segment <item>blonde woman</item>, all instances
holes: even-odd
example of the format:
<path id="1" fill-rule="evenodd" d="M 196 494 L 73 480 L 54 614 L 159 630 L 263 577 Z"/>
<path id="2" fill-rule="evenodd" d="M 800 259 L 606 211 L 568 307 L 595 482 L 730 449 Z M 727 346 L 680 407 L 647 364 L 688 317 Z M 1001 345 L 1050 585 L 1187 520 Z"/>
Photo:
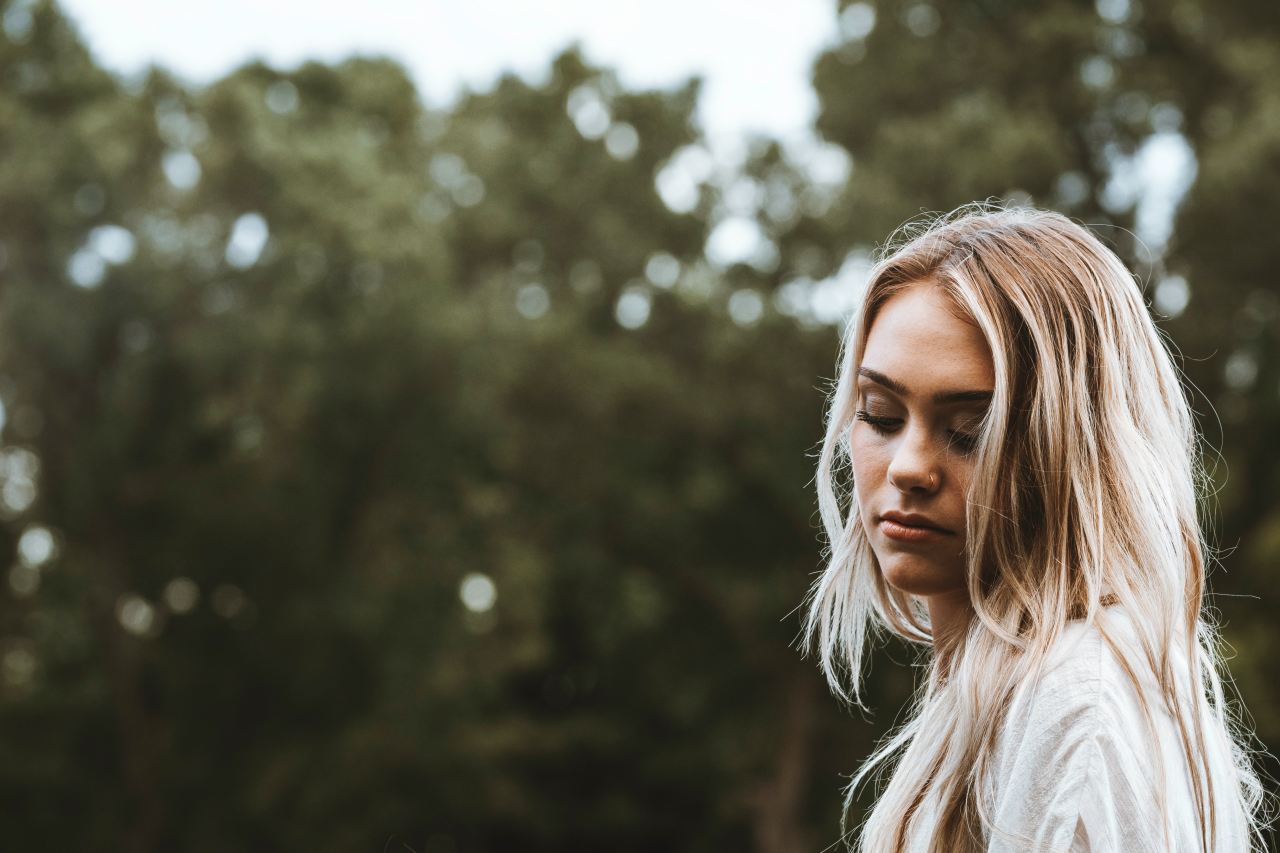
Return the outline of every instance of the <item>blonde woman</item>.
<path id="1" fill-rule="evenodd" d="M 847 332 L 818 469 L 818 489 L 830 561 L 810 591 L 805 637 L 838 695 L 858 704 L 865 643 L 881 627 L 933 649 L 910 720 L 869 758 L 849 785 L 848 798 L 873 769 L 889 776 L 869 816 L 847 836 L 858 851 L 1117 851 L 1243 851 L 1259 846 L 1263 792 L 1223 687 L 1217 635 L 1204 610 L 1206 551 L 1197 517 L 1198 439 L 1176 369 L 1130 272 L 1090 232 L 1055 212 L 971 206 L 926 225 L 874 267 L 862 306 Z"/>

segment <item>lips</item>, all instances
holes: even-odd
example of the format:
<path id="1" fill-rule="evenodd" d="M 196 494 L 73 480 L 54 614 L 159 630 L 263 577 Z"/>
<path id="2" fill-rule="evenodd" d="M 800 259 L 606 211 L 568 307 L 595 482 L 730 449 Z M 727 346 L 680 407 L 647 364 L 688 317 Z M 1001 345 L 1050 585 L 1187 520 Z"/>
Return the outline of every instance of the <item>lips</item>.
<path id="1" fill-rule="evenodd" d="M 943 533 L 952 533 L 950 531 L 925 516 L 917 514 L 900 513 L 895 511 L 891 511 L 881 514 L 881 521 L 889 521 L 899 526 L 937 531 Z"/>
<path id="2" fill-rule="evenodd" d="M 907 515 L 900 512 L 886 512 L 879 522 L 879 528 L 886 538 L 891 539 L 903 544 L 910 543 L 928 544 L 951 538 L 951 530 L 944 530 L 922 515 Z"/>

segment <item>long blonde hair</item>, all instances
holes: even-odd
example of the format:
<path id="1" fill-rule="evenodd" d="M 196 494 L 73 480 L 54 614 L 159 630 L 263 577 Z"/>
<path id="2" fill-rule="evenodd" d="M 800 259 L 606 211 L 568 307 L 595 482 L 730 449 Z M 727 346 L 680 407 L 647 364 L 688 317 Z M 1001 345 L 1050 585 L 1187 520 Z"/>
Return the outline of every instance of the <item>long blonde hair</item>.
<path id="1" fill-rule="evenodd" d="M 945 216 L 910 226 L 871 271 L 867 292 L 842 341 L 839 372 L 829 408 L 816 481 L 829 561 L 809 592 L 803 645 L 816 651 L 833 692 L 858 706 L 867 643 L 884 629 L 923 645 L 934 641 L 924 601 L 887 585 L 868 541 L 852 484 L 848 442 L 856 401 L 855 378 L 871 323 L 889 296 L 914 282 L 933 281 L 977 324 L 990 346 L 996 379 L 967 497 L 967 586 L 975 617 L 950 654 L 934 654 L 907 721 L 867 759 L 847 789 L 846 815 L 857 785 L 873 770 L 892 769 L 892 777 L 861 828 L 857 850 L 901 850 L 911 817 L 927 794 L 940 802 L 930 850 L 945 853 L 977 849 L 993 830 L 981 793 L 992 769 L 994 746 L 1016 688 L 1034 679 L 1069 619 L 1082 616 L 1091 625 L 1105 602 L 1118 601 L 1138 629 L 1143 654 L 1131 654 L 1107 638 L 1137 689 L 1140 672 L 1153 675 L 1172 713 L 1191 772 L 1203 849 L 1213 851 L 1218 830 L 1229 817 L 1248 826 L 1261 847 L 1263 790 L 1246 745 L 1248 736 L 1224 694 L 1218 630 L 1204 609 L 1207 554 L 1197 514 L 1197 494 L 1206 486 L 1197 431 L 1173 361 L 1145 306 L 1139 285 L 1116 255 L 1084 228 L 1053 212 L 972 204 Z M 1236 779 L 1209 785 L 1211 741 L 1230 755 Z"/>

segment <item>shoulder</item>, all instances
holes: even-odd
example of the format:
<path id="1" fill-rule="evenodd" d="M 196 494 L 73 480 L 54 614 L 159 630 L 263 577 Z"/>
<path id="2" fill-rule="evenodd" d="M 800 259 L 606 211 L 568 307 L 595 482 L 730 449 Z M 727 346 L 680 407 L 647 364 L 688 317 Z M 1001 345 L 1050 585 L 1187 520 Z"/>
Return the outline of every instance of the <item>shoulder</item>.
<path id="1" fill-rule="evenodd" d="M 1090 736 L 1118 732 L 1127 736 L 1135 721 L 1131 713 L 1144 705 L 1163 707 L 1159 686 L 1145 661 L 1135 625 L 1120 606 L 1101 609 L 1095 622 L 1071 621 L 1066 625 L 1047 653 L 1043 665 L 1015 692 L 1010 705 L 1012 729 L 1018 730 L 1017 720 L 1035 719 L 1044 724 L 1054 724 L 1055 729 Z"/>
<path id="2" fill-rule="evenodd" d="M 1133 629 L 1124 613 L 1113 607 L 1100 612 L 1097 623 L 1069 622 L 1049 651 L 1042 668 L 1013 694 L 993 758 L 993 792 L 997 827 L 1009 829 L 1021 839 L 1002 848 L 996 835 L 992 850 L 1042 849 L 1067 850 L 1083 822 L 1089 824 L 1121 822 L 1130 826 L 1152 826 L 1156 806 L 1154 756 L 1160 754 L 1159 697 L 1154 681 L 1146 684 L 1140 671 L 1125 662 L 1136 657 L 1113 648 L 1134 649 Z M 1119 849 L 1144 850 L 1146 841 L 1126 839 Z"/>
<path id="3" fill-rule="evenodd" d="M 1048 651 L 1043 667 L 1025 683 L 1014 699 L 1024 712 L 1036 715 L 1043 721 L 1063 716 L 1062 722 L 1076 723 L 1071 729 L 1094 735 L 1126 730 L 1133 724 L 1132 711 L 1143 703 L 1160 703 L 1159 687 L 1148 667 L 1140 663 L 1144 658 L 1136 629 L 1130 617 L 1117 605 L 1100 610 L 1095 622 L 1070 621 Z"/>
<path id="4" fill-rule="evenodd" d="M 1115 690 L 1118 666 L 1098 624 L 1075 621 L 1068 623 L 1050 648 L 1039 670 L 1031 674 L 1013 693 L 998 744 L 1007 752 L 1006 760 L 1016 762 L 1019 756 L 1044 748 L 1056 750 L 1077 746 L 1099 734 L 1104 726 L 1114 722 L 1114 715 L 1106 712 L 1123 697 Z"/>

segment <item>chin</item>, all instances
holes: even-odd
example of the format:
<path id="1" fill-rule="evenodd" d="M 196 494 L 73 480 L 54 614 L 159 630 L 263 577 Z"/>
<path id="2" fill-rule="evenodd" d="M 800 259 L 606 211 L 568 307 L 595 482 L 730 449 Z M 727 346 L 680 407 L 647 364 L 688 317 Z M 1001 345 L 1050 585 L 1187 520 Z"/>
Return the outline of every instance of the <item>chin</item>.
<path id="1" fill-rule="evenodd" d="M 935 562 L 908 554 L 894 554 L 880 560 L 881 570 L 887 583 L 901 592 L 919 596 L 931 596 L 953 591 L 963 586 L 963 574 L 952 567 L 942 566 Z"/>

